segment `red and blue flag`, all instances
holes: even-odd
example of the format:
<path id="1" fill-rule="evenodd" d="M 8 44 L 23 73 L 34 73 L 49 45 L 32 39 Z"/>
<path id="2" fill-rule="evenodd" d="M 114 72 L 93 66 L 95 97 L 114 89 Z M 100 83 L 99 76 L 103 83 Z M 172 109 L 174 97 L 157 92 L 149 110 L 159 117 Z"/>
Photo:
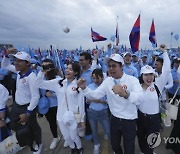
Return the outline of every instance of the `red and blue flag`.
<path id="1" fill-rule="evenodd" d="M 107 40 L 108 39 L 98 34 L 97 32 L 93 31 L 92 26 L 91 28 L 91 37 L 93 42 L 102 41 L 103 41 Z"/>
<path id="2" fill-rule="evenodd" d="M 130 45 L 133 53 L 139 50 L 140 35 L 140 15 L 139 15 L 133 27 L 129 36 Z"/>
<path id="3" fill-rule="evenodd" d="M 155 32 L 154 20 L 152 20 L 152 22 L 149 35 L 149 39 L 152 44 L 153 48 L 157 47 L 157 42 Z"/>

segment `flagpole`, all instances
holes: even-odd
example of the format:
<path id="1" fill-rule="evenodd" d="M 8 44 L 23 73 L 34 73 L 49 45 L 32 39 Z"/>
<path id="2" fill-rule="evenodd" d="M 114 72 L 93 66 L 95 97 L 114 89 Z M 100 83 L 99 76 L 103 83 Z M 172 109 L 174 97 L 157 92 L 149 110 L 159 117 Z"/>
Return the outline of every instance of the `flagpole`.
<path id="1" fill-rule="evenodd" d="M 172 38 L 173 32 L 171 32 L 170 45 L 170 50 L 172 47 Z"/>

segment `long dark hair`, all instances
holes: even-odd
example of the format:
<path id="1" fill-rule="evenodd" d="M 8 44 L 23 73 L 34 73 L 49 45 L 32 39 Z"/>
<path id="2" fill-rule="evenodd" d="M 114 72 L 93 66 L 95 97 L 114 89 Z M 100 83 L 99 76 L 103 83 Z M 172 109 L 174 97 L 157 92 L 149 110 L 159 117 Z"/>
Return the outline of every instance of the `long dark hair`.
<path id="1" fill-rule="evenodd" d="M 75 75 L 76 79 L 79 79 L 81 75 L 81 68 L 78 62 L 73 62 L 68 65 L 72 65 L 72 68 L 73 72 L 77 73 Z M 59 85 L 62 87 L 63 87 L 63 83 L 62 85 L 63 80 L 65 80 L 65 76 L 63 79 L 59 81 Z M 76 91 L 79 93 L 78 87 L 79 88 L 78 86 L 76 89 Z"/>

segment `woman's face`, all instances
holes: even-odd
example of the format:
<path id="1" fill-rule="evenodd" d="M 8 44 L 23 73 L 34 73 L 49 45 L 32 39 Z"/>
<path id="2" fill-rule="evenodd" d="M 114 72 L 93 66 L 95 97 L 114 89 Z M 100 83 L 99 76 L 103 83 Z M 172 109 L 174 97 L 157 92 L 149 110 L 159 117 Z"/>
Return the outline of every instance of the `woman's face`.
<path id="1" fill-rule="evenodd" d="M 68 79 L 71 79 L 75 77 L 75 73 L 72 68 L 72 64 L 69 64 L 66 69 L 65 71 L 66 75 L 64 76 Z"/>
<path id="2" fill-rule="evenodd" d="M 142 79 L 143 77 L 144 84 L 147 84 L 145 85 L 150 86 L 154 80 L 155 77 L 153 73 L 148 73 L 150 74 L 143 74 Z"/>
<path id="3" fill-rule="evenodd" d="M 100 85 L 102 83 L 103 79 L 102 77 L 98 75 L 97 77 L 95 74 L 92 74 L 92 78 L 95 84 Z"/>

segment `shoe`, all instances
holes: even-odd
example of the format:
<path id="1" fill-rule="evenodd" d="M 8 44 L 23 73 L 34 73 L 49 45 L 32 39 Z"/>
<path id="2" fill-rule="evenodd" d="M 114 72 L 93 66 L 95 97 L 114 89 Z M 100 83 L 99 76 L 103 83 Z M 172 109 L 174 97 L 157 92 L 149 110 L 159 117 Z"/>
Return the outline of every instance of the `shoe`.
<path id="1" fill-rule="evenodd" d="M 79 148 L 81 149 L 76 149 L 76 154 L 83 154 L 83 148 Z"/>
<path id="2" fill-rule="evenodd" d="M 104 138 L 107 142 L 108 138 L 108 137 L 105 133 Z"/>
<path id="3" fill-rule="evenodd" d="M 99 154 L 100 152 L 100 145 L 98 144 L 99 145 L 94 145 L 94 149 L 93 154 Z"/>
<path id="4" fill-rule="evenodd" d="M 67 148 L 69 146 L 67 142 L 64 142 L 64 148 Z"/>
<path id="5" fill-rule="evenodd" d="M 172 125 L 170 116 L 166 116 L 163 120 L 165 121 L 163 121 L 165 126 L 167 127 L 171 127 L 171 125 Z"/>
<path id="6" fill-rule="evenodd" d="M 72 150 L 71 148 L 71 153 L 69 154 L 76 154 L 76 150 L 78 149 L 74 148 Z"/>
<path id="7" fill-rule="evenodd" d="M 51 150 L 55 148 L 56 148 L 57 145 L 60 140 L 60 138 L 58 136 L 57 138 L 53 138 L 52 142 L 51 143 L 50 148 Z"/>
<path id="8" fill-rule="evenodd" d="M 38 151 L 34 152 L 32 153 L 34 154 L 40 154 L 42 150 L 43 144 L 41 143 L 38 147 L 37 143 L 34 148 L 34 149 Z"/>

